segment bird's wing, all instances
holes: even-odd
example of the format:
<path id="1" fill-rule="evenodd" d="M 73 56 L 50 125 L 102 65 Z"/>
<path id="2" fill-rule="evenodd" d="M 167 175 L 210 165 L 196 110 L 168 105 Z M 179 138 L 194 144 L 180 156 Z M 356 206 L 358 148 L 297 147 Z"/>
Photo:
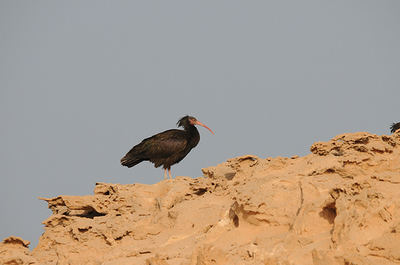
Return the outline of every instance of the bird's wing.
<path id="1" fill-rule="evenodd" d="M 184 136 L 184 132 L 177 130 L 167 130 L 169 131 L 162 132 L 144 140 L 143 139 L 143 143 L 146 147 L 146 154 L 148 157 L 157 158 L 168 157 L 173 154 L 183 151 L 187 146 L 188 142 Z"/>

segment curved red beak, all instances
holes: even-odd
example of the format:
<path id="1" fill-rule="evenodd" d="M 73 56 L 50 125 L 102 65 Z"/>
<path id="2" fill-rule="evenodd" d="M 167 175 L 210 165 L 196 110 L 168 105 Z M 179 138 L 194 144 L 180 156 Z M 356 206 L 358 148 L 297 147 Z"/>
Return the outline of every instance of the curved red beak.
<path id="1" fill-rule="evenodd" d="M 196 119 L 196 123 L 195 121 L 194 124 L 199 125 L 206 128 L 207 129 L 213 134 L 216 135 L 214 133 L 209 127 L 202 123 L 197 120 Z"/>

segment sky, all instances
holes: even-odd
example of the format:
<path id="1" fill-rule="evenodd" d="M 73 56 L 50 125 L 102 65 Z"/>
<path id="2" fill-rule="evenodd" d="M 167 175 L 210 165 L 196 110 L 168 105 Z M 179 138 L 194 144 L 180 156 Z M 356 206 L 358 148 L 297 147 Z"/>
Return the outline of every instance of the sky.
<path id="1" fill-rule="evenodd" d="M 31 247 L 35 247 L 44 228 L 41 223 L 51 215 L 46 203 L 37 197 L 92 194 L 96 182 L 152 184 L 163 180 L 163 170 L 146 161 L 130 169 L 120 166 L 120 158 L 141 140 L 159 132 L 176 127 L 177 120 L 188 113 L 214 130 L 215 136 L 202 127 L 198 128 L 201 136 L 200 144 L 180 163 L 172 167 L 173 176 L 202 177 L 201 168 L 214 166 L 236 156 L 251 154 L 262 158 L 308 154 L 310 145 L 317 141 L 326 141 L 339 134 L 362 131 L 378 134 L 389 134 L 390 123 L 400 121 L 400 0 L 343 0 L 227 1 L 104 1 L 42 1 L 2 0 L 0 4 L 0 220 L 0 239 L 13 235 L 31 241 Z"/>

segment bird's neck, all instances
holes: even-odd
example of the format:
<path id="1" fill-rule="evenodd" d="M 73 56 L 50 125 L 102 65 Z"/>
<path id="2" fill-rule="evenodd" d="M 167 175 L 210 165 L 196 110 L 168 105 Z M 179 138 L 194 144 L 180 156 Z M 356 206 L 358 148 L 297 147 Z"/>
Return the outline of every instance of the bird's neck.
<path id="1" fill-rule="evenodd" d="M 197 145 L 200 139 L 200 135 L 196 127 L 194 126 L 188 126 L 184 128 L 189 137 L 189 141 L 191 146 L 194 147 Z"/>

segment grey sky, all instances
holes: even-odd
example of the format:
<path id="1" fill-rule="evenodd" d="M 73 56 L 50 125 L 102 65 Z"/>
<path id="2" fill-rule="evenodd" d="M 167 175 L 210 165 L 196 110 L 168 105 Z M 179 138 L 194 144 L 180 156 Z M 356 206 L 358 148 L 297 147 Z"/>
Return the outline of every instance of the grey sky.
<path id="1" fill-rule="evenodd" d="M 144 138 L 175 126 L 178 118 L 190 113 L 215 131 L 215 136 L 200 126 L 201 142 L 180 164 L 171 167 L 173 175 L 201 177 L 201 168 L 215 165 L 238 155 L 253 154 L 262 157 L 275 156 L 306 155 L 312 142 L 328 139 L 343 132 L 367 131 L 378 134 L 388 134 L 390 122 L 400 121 L 399 105 L 400 93 L 400 1 L 297 1 L 25 1 L 3 0 L 0 4 L 0 174 L 2 182 L 0 196 L 0 239 L 10 235 L 21 236 L 35 244 L 43 230 L 41 224 L 50 214 L 46 203 L 38 200 L 39 196 L 50 197 L 62 194 L 75 195 L 91 194 L 96 182 L 129 183 L 154 183 L 162 180 L 163 171 L 146 162 L 130 169 L 120 166 L 119 159 L 134 145 Z"/>

